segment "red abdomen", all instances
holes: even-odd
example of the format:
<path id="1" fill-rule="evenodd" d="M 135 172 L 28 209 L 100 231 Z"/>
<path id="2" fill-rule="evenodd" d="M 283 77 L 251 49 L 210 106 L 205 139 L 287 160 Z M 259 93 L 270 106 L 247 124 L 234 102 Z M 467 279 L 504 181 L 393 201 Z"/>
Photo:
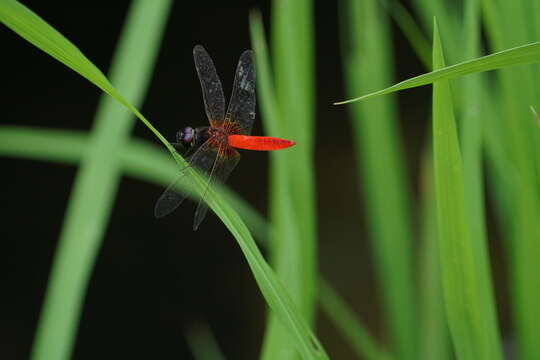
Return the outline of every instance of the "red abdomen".
<path id="1" fill-rule="evenodd" d="M 287 140 L 279 138 L 271 137 L 258 136 L 238 135 L 228 135 L 228 144 L 233 147 L 241 149 L 264 151 L 269 151 L 283 149 L 287 148 L 296 144 L 294 141 Z"/>

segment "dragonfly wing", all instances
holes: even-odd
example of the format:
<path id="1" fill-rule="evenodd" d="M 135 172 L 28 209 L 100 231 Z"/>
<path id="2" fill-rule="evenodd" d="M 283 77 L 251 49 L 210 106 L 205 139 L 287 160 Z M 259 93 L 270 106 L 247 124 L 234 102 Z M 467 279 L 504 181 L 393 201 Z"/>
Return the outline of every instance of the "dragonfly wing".
<path id="1" fill-rule="evenodd" d="M 196 68 L 201 85 L 206 113 L 211 125 L 215 126 L 223 123 L 225 111 L 225 99 L 222 87 L 222 85 L 213 62 L 206 50 L 200 45 L 196 45 L 193 50 L 194 63 Z"/>
<path id="2" fill-rule="evenodd" d="M 154 214 L 156 218 L 164 217 L 173 211 L 184 201 L 188 194 L 185 190 L 190 185 L 191 177 L 187 175 L 187 168 L 194 167 L 203 172 L 208 172 L 211 168 L 214 162 L 217 152 L 211 148 L 210 142 L 206 142 L 199 147 L 192 155 L 187 158 L 188 166 L 181 169 L 180 173 L 174 181 L 170 184 L 157 201 L 154 210 Z"/>
<path id="3" fill-rule="evenodd" d="M 181 181 L 184 175 L 183 174 L 170 184 L 157 201 L 154 210 L 154 214 L 156 218 L 160 218 L 165 216 L 174 211 L 185 199 L 187 195 L 179 190 L 181 186 Z"/>
<path id="4" fill-rule="evenodd" d="M 254 54 L 252 50 L 247 50 L 242 53 L 238 63 L 231 97 L 227 112 L 226 121 L 231 121 L 237 123 L 240 128 L 240 134 L 249 135 L 251 131 L 255 118 L 256 97 L 255 92 L 255 83 L 256 77 L 255 73 Z"/>
<path id="5" fill-rule="evenodd" d="M 223 183 L 225 182 L 232 171 L 236 166 L 240 159 L 240 155 L 235 149 L 229 149 L 227 155 L 228 156 L 217 156 L 210 175 L 207 186 L 202 198 L 199 201 L 195 214 L 193 229 L 196 231 L 206 216 L 208 210 L 208 206 L 204 200 L 204 198 L 209 188 L 214 181 L 216 179 Z"/>

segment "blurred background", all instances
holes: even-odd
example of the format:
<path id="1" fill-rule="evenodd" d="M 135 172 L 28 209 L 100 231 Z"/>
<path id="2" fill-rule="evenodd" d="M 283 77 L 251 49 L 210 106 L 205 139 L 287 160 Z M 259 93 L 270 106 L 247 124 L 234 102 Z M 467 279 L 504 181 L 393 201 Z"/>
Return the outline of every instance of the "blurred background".
<path id="1" fill-rule="evenodd" d="M 264 330 L 265 304 L 242 254 L 233 238 L 216 216 L 210 213 L 196 233 L 191 230 L 195 205 L 187 201 L 173 214 L 158 221 L 153 216 L 153 207 L 163 188 L 123 176 L 108 228 L 87 293 L 73 357 L 77 359 L 109 358 L 192 358 L 184 334 L 200 322 L 207 323 L 228 359 L 252 359 L 258 356 Z M 315 1 L 316 93 L 316 154 L 319 255 L 319 269 L 336 287 L 378 338 L 386 337 L 380 328 L 380 308 L 369 251 L 362 200 L 355 164 L 347 108 L 333 106 L 332 102 L 345 99 L 340 55 L 338 1 Z M 28 357 L 72 183 L 76 170 L 74 166 L 2 157 L 0 272 L 2 292 L 0 299 L 0 359 L 24 359 Z M 270 1 L 227 1 L 175 2 L 172 9 L 148 94 L 141 111 L 160 132 L 172 140 L 176 131 L 183 126 L 205 126 L 206 122 L 200 88 L 192 59 L 192 47 L 197 44 L 204 45 L 214 60 L 228 98 L 239 54 L 250 46 L 248 14 L 251 9 L 259 8 L 268 26 Z M 2 62 L 2 125 L 11 125 L 80 130 L 90 130 L 100 94 L 99 90 L 84 79 L 5 28 L 1 26 Z M 79 47 L 90 60 L 106 73 L 130 2 L 118 0 L 99 7 L 86 2 L 22 1 Z M 426 122 L 431 88 L 424 87 L 399 94 L 400 121 L 408 176 L 415 190 L 418 186 L 419 160 L 428 129 Z M 268 154 L 243 151 L 241 163 L 228 180 L 229 186 L 264 215 L 268 205 L 267 178 Z M 421 73 L 423 69 L 401 34 L 394 30 L 394 49 L 398 57 L 396 73 L 399 80 Z M 324 316 L 318 316 L 317 331 L 328 352 L 336 359 L 354 358 L 353 353 Z M 132 136 L 157 143 L 155 138 L 139 121 Z M 254 135 L 263 135 L 259 119 L 252 130 Z"/>

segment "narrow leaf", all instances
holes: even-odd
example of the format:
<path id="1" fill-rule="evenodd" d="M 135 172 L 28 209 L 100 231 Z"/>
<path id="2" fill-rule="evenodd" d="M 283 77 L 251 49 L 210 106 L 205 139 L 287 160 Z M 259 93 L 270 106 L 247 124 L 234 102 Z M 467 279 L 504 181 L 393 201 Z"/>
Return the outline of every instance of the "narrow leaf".
<path id="1" fill-rule="evenodd" d="M 255 49 L 259 74 L 260 103 L 263 111 L 263 122 L 269 131 L 277 131 L 276 135 L 294 139 L 301 146 L 297 146 L 291 151 L 276 152 L 271 154 L 270 183 L 270 217 L 273 229 L 269 249 L 270 259 L 276 272 L 287 288 L 303 317 L 308 323 L 312 325 L 315 312 L 316 255 L 315 250 L 315 217 L 313 151 L 313 87 L 312 21 L 312 0 L 274 1 L 272 9 L 272 35 L 273 45 L 272 59 L 274 63 L 273 76 L 270 71 L 270 62 L 260 17 L 251 16 L 252 43 Z M 289 337 L 275 316 L 270 316 L 265 334 L 261 359 L 297 359 L 298 354 Z"/>
<path id="2" fill-rule="evenodd" d="M 381 295 L 384 322 L 389 338 L 391 351 L 399 360 L 417 360 L 417 318 L 415 288 L 413 271 L 412 228 L 408 195 L 410 193 L 405 172 L 403 154 L 397 123 L 397 108 L 394 96 L 387 96 L 365 103 L 357 103 L 347 108 L 350 116 L 358 177 L 361 181 L 365 211 L 370 237 L 374 265 Z M 390 22 L 379 2 L 375 0 L 348 0 L 344 4 L 341 23 L 346 24 L 343 37 L 349 39 L 342 46 L 346 91 L 350 94 L 381 87 L 393 80 L 394 67 L 390 31 Z M 364 241 L 363 237 L 358 237 L 356 241 Z"/>
<path id="3" fill-rule="evenodd" d="M 501 359 L 500 349 L 493 345 L 498 343 L 492 339 L 497 338 L 497 329 L 491 327 L 482 292 L 482 279 L 476 257 L 483 255 L 476 252 L 471 240 L 470 227 L 467 216 L 462 163 L 453 110 L 452 98 L 448 81 L 440 80 L 433 84 L 433 133 L 434 155 L 435 189 L 437 205 L 439 248 L 441 263 L 444 295 L 447 317 L 454 346 L 457 356 L 460 360 L 485 359 Z M 444 68 L 444 59 L 436 22 L 434 27 L 433 62 L 434 68 Z"/>
<path id="4" fill-rule="evenodd" d="M 517 65 L 522 65 L 540 62 L 540 41 L 505 50 L 486 56 L 466 61 L 450 66 L 441 68 L 425 74 L 420 75 L 398 83 L 387 88 L 355 98 L 349 100 L 333 103 L 336 105 L 340 105 L 368 99 L 374 97 L 402 90 L 425 85 L 441 80 L 447 80 L 466 75 L 476 73 L 499 69 Z"/>

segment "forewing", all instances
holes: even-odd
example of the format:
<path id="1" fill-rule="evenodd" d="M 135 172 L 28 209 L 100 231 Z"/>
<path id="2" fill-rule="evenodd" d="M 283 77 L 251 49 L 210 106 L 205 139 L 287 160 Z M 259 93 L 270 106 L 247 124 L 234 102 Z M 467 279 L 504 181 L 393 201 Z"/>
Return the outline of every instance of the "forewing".
<path id="1" fill-rule="evenodd" d="M 226 181 L 232 171 L 236 166 L 240 159 L 240 154 L 236 150 L 232 149 L 228 151 L 228 157 L 218 156 L 216 159 L 216 161 L 211 173 L 207 187 L 211 187 L 214 182 L 214 179 L 216 179 L 223 183 Z M 204 219 L 206 215 L 208 210 L 208 206 L 204 200 L 205 195 L 207 191 L 206 189 L 204 195 L 199 201 L 195 214 L 193 229 L 196 231 Z"/>
<path id="2" fill-rule="evenodd" d="M 218 152 L 212 148 L 210 142 L 207 142 L 203 144 L 187 159 L 189 165 L 181 170 L 177 178 L 170 184 L 157 201 L 155 205 L 154 212 L 155 217 L 158 218 L 164 217 L 173 211 L 184 201 L 188 194 L 181 189 L 185 188 L 190 185 L 191 178 L 186 171 L 189 167 L 193 167 L 206 174 L 211 168 Z"/>
<path id="3" fill-rule="evenodd" d="M 222 124 L 224 120 L 225 106 L 225 99 L 221 82 L 218 76 L 213 62 L 206 50 L 200 45 L 196 45 L 193 50 L 194 63 L 196 68 L 201 85 L 206 114 L 212 126 L 216 126 Z"/>
<path id="4" fill-rule="evenodd" d="M 256 105 L 255 84 L 256 77 L 254 59 L 254 54 L 252 50 L 247 50 L 242 53 L 238 63 L 231 97 L 226 117 L 226 121 L 236 122 L 240 128 L 240 134 L 250 135 L 252 127 L 255 118 L 255 109 Z"/>

